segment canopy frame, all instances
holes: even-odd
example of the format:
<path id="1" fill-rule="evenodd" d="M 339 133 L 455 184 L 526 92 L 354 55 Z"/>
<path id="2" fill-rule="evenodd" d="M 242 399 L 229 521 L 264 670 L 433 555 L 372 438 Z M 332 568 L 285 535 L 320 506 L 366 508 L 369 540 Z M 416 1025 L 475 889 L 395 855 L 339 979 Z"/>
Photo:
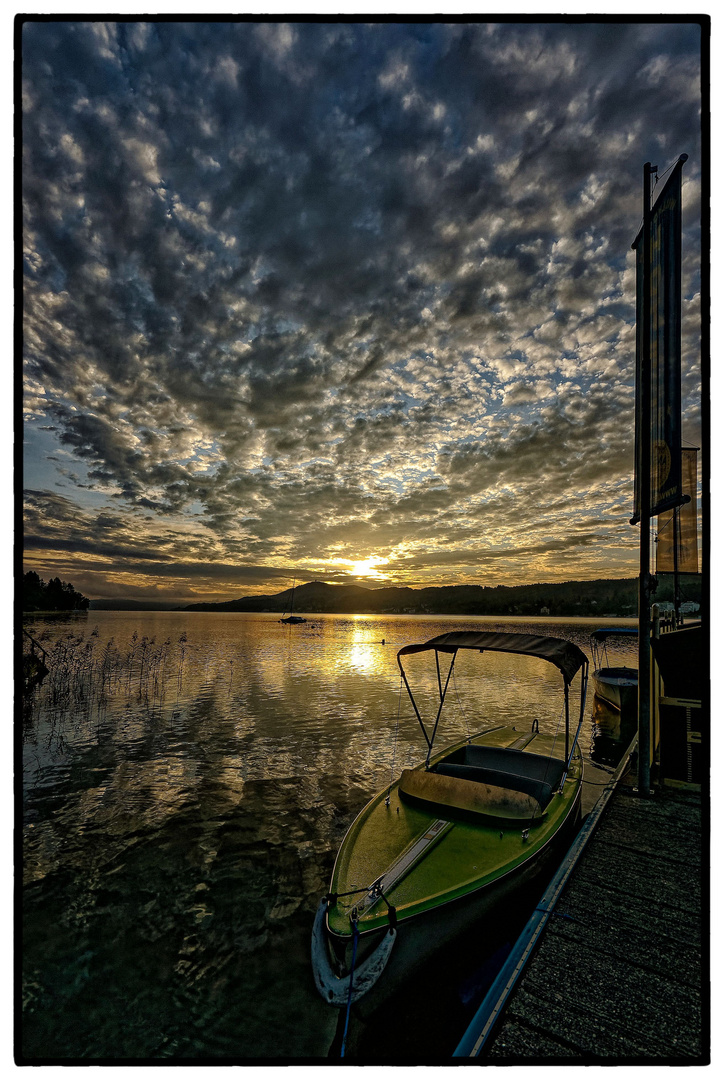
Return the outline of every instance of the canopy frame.
<path id="1" fill-rule="evenodd" d="M 592 632 L 590 637 L 594 668 L 597 671 L 611 666 L 608 655 L 608 645 L 609 639 L 619 639 L 619 641 L 638 637 L 638 628 L 600 628 Z"/>
<path id="2" fill-rule="evenodd" d="M 428 747 L 425 765 L 429 765 L 457 653 L 461 648 L 481 653 L 492 651 L 534 656 L 554 664 L 563 675 L 565 710 L 565 762 L 564 779 L 569 769 L 584 716 L 589 662 L 585 654 L 573 643 L 563 639 L 524 634 L 469 631 L 453 631 L 431 639 L 423 643 L 404 646 L 397 654 L 398 665 L 417 719 Z M 434 651 L 436 664 L 439 698 L 439 705 L 432 730 L 429 735 L 409 683 L 401 657 L 426 651 Z M 582 672 L 580 710 L 576 733 L 570 746 L 570 717 L 569 694 L 571 682 L 580 669 Z M 451 654 L 450 666 L 443 686 L 439 657 L 441 653 Z"/>

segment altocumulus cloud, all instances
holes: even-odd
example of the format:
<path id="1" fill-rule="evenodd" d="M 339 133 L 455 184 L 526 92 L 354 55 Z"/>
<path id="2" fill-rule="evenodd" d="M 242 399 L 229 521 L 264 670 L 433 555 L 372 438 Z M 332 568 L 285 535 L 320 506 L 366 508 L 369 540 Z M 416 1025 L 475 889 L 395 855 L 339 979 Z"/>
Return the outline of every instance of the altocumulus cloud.
<path id="1" fill-rule="evenodd" d="M 695 23 L 356 23 L 26 21 L 22 33 L 22 106 L 27 562 L 41 573 L 62 575 L 93 596 L 121 594 L 218 597 L 314 577 L 341 580 L 367 559 L 378 556 L 377 573 L 399 583 L 509 582 L 635 574 L 637 534 L 628 527 L 633 449 L 633 240 L 640 222 L 642 162 L 652 160 L 663 170 L 685 151 L 683 374 L 685 439 L 700 441 L 700 29 Z"/>

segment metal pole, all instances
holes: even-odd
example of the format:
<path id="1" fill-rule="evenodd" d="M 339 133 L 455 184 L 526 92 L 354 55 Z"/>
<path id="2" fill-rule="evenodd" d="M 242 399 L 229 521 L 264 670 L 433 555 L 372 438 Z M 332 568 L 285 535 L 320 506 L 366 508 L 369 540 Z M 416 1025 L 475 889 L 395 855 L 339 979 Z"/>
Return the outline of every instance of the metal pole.
<path id="1" fill-rule="evenodd" d="M 429 741 L 429 747 L 425 763 L 426 769 L 429 764 L 431 754 L 444 704 L 445 698 L 456 657 L 457 652 L 453 652 L 451 661 L 444 689 L 441 689 L 440 703 L 432 734 Z M 438 654 L 436 649 L 436 660 Z"/>
<path id="2" fill-rule="evenodd" d="M 680 548 L 680 531 L 681 527 L 680 518 L 680 507 L 674 507 L 672 516 L 673 520 L 674 534 L 673 557 L 674 591 L 674 629 L 678 629 L 680 624 L 680 606 L 681 608 L 678 556 Z"/>
<path id="3" fill-rule="evenodd" d="M 414 710 L 416 716 L 422 731 L 428 747 L 432 745 L 425 728 L 424 723 L 408 682 L 407 677 L 398 654 L 398 665 Z"/>
<path id="4" fill-rule="evenodd" d="M 643 325 L 641 331 L 641 382 L 640 405 L 641 474 L 639 483 L 640 495 L 640 560 L 638 612 L 639 621 L 638 692 L 639 731 L 638 748 L 638 793 L 643 796 L 650 795 L 650 764 L 651 711 L 650 691 L 651 671 L 650 648 L 650 610 L 652 590 L 650 567 L 651 467 L 651 211 L 650 203 L 651 174 L 657 168 L 647 161 L 643 169 L 643 250 L 642 301 Z"/>

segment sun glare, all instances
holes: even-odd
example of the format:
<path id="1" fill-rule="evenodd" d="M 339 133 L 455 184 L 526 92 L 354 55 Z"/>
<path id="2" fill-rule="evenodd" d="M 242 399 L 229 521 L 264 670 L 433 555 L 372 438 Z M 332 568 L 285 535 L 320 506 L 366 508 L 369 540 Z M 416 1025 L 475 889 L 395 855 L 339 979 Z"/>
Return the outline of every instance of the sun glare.
<path id="1" fill-rule="evenodd" d="M 349 572 L 351 576 L 374 579 L 383 580 L 386 576 L 377 569 L 378 566 L 387 564 L 389 559 L 379 556 L 372 556 L 367 559 L 354 561 L 349 562 Z"/>

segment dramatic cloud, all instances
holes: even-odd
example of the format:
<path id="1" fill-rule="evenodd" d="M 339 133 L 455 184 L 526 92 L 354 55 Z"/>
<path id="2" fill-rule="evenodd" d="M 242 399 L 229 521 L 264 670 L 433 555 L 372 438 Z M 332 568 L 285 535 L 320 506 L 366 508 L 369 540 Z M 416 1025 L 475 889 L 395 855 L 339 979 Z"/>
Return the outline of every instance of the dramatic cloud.
<path id="1" fill-rule="evenodd" d="M 638 533 L 631 526 L 633 441 L 634 271 L 631 244 L 640 224 L 642 162 L 657 162 L 660 175 L 685 152 L 683 404 L 685 442 L 700 446 L 700 29 L 686 22 L 441 24 L 112 22 L 25 22 L 22 39 L 22 188 L 24 215 L 27 564 L 45 576 L 58 573 L 88 594 L 224 598 L 315 577 L 425 584 L 471 581 L 487 584 L 635 574 Z"/>

